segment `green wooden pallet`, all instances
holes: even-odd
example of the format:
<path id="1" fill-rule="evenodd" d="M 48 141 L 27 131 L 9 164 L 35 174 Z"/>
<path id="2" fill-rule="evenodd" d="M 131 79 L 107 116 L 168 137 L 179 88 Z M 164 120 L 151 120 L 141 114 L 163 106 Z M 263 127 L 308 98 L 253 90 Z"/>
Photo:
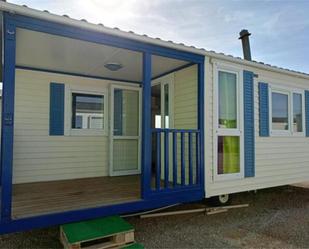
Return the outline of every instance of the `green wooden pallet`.
<path id="1" fill-rule="evenodd" d="M 144 246 L 142 244 L 136 243 L 131 243 L 133 244 L 126 245 L 120 248 L 123 249 L 144 249 Z"/>
<path id="2" fill-rule="evenodd" d="M 60 228 L 60 238 L 65 248 L 76 249 L 89 247 L 94 248 L 94 244 L 99 246 L 95 248 L 106 248 L 125 245 L 134 242 L 134 227 L 119 216 L 112 216 L 110 217 L 102 218 L 91 220 L 68 224 L 62 225 Z"/>

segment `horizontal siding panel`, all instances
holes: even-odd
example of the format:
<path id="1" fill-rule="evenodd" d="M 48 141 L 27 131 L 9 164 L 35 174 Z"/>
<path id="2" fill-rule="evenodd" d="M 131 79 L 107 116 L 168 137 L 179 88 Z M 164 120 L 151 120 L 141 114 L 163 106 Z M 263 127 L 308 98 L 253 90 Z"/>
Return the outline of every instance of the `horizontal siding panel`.
<path id="1" fill-rule="evenodd" d="M 259 161 L 260 159 L 264 159 L 273 160 L 281 159 L 296 158 L 301 157 L 305 154 L 301 153 L 294 153 L 286 154 L 276 153 L 278 154 L 273 153 L 271 154 L 265 154 L 259 155 L 261 154 L 256 154 L 256 160 Z"/>
<path id="2" fill-rule="evenodd" d="M 63 168 L 55 168 L 51 167 L 47 168 L 36 168 L 34 173 L 33 170 L 29 169 L 30 170 L 20 170 L 13 173 L 17 176 L 15 177 L 23 176 L 27 177 L 28 176 L 41 176 L 46 175 L 65 174 L 70 173 L 73 169 L 75 173 L 81 172 L 79 173 L 88 172 L 93 172 L 102 170 L 102 165 L 96 164 L 95 165 L 89 164 L 79 164 L 77 163 L 76 165 L 72 164 L 70 168 L 69 165 L 66 165 L 65 164 Z"/>
<path id="3" fill-rule="evenodd" d="M 17 159 L 19 158 L 14 159 L 14 165 L 18 165 L 23 168 L 23 165 L 33 165 L 33 166 L 37 165 L 41 165 L 41 167 L 46 167 L 43 165 L 52 164 L 54 165 L 54 167 L 57 165 L 62 168 L 62 164 L 79 162 L 81 163 L 96 162 L 102 164 L 102 161 L 106 155 L 106 153 L 101 153 L 103 154 L 99 157 L 95 157 L 95 158 L 89 156 L 87 157 L 81 157 L 77 158 L 73 157 L 59 158 L 58 157 L 54 158 L 50 157 L 51 158 L 39 158 L 35 159 L 31 158 L 27 159 Z"/>
<path id="4" fill-rule="evenodd" d="M 20 142 L 20 146 L 26 146 L 29 148 L 40 148 L 38 147 L 45 148 L 56 148 L 77 147 L 83 147 L 81 148 L 88 147 L 92 147 L 92 149 L 99 147 L 104 151 L 108 149 L 108 145 L 107 141 L 103 141 L 105 140 L 101 141 L 84 141 L 80 142 L 68 141 L 63 141 L 60 146 L 59 143 L 59 141 L 32 141 L 31 144 L 30 144 L 26 142 Z"/>
<path id="5" fill-rule="evenodd" d="M 35 153 L 52 153 L 50 154 L 57 153 L 75 152 L 73 153 L 78 152 L 84 153 L 96 151 L 99 149 L 95 146 L 52 146 L 50 147 L 30 147 L 22 148 L 20 151 L 22 151 L 24 153 L 30 153 L 28 154 Z M 104 147 L 98 147 L 100 148 L 102 148 L 104 151 Z M 18 152 L 19 152 L 19 150 L 17 151 Z"/>
<path id="6" fill-rule="evenodd" d="M 26 183 L 30 182 L 47 181 L 54 181 L 55 179 L 59 180 L 74 179 L 84 178 L 91 177 L 95 177 L 104 176 L 107 174 L 107 170 L 106 172 L 104 171 L 99 172 L 95 171 L 93 172 L 75 173 L 74 171 L 69 173 L 64 174 L 44 175 L 39 176 L 41 177 L 35 176 L 28 176 L 30 177 L 22 176 L 14 176 L 13 182 L 16 184 L 17 183 Z"/>
<path id="7" fill-rule="evenodd" d="M 16 152 L 17 150 L 18 152 L 14 158 L 19 159 L 27 159 L 33 158 L 31 159 L 42 158 L 61 158 L 74 157 L 78 158 L 83 157 L 86 155 L 92 157 L 98 157 L 102 156 L 103 152 L 99 151 L 93 151 L 85 153 L 82 153 L 78 151 L 76 152 L 58 152 L 50 153 L 52 152 L 44 153 L 25 153 L 17 148 L 15 148 Z"/>

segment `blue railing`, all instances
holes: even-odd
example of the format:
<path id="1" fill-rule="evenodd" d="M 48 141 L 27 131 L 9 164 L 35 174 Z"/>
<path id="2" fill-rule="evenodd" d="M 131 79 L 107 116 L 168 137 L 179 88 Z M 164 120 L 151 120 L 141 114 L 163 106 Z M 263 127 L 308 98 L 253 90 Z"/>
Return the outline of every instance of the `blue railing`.
<path id="1" fill-rule="evenodd" d="M 199 130 L 189 129 L 154 129 L 152 130 L 155 148 L 153 155 L 155 158 L 152 171 L 153 175 L 152 190 L 156 191 L 160 190 L 192 187 L 200 184 L 200 134 Z"/>

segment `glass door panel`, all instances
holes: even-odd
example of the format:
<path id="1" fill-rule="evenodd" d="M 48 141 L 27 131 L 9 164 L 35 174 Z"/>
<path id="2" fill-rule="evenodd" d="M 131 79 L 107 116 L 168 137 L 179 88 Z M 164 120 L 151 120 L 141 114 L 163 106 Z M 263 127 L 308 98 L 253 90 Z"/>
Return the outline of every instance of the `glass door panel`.
<path id="1" fill-rule="evenodd" d="M 119 175 L 140 174 L 140 89 L 131 87 L 112 87 L 111 100 L 112 105 L 111 112 L 111 147 L 110 151 L 111 155 L 111 160 L 110 175 Z"/>

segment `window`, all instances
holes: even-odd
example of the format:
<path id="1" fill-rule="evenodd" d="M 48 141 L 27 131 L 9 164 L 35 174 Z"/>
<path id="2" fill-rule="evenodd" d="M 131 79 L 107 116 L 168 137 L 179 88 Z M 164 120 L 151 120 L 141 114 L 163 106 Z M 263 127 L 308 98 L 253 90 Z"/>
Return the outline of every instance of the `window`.
<path id="1" fill-rule="evenodd" d="M 279 130 L 288 131 L 289 129 L 289 95 L 288 93 L 278 92 L 273 91 L 272 94 L 272 130 Z"/>
<path id="2" fill-rule="evenodd" d="M 240 171 L 240 144 L 239 137 L 237 136 L 218 136 L 218 146 L 217 150 L 218 154 L 218 170 L 217 172 L 219 175 L 224 174 L 239 173 Z"/>
<path id="3" fill-rule="evenodd" d="M 218 86 L 219 108 L 219 115 L 218 120 L 219 128 L 237 128 L 237 77 L 235 73 L 231 73 L 227 72 L 219 71 L 219 76 L 218 74 L 219 79 Z"/>
<path id="4" fill-rule="evenodd" d="M 217 119 L 215 133 L 216 145 L 214 149 L 216 158 L 215 175 L 215 180 L 240 178 L 243 177 L 243 164 L 241 159 L 243 142 L 242 127 L 242 107 L 241 109 L 242 101 L 242 80 L 240 79 L 241 71 L 227 70 L 216 70 L 216 83 L 217 113 L 216 111 Z"/>
<path id="5" fill-rule="evenodd" d="M 104 95 L 99 95 L 79 93 L 72 93 L 72 129 L 101 130 L 105 129 L 104 124 Z"/>
<path id="6" fill-rule="evenodd" d="M 273 135 L 304 135 L 304 102 L 303 91 L 300 91 L 292 89 L 276 87 L 271 87 L 270 103 L 271 103 L 270 111 L 271 133 Z"/>
<path id="7" fill-rule="evenodd" d="M 302 94 L 300 93 L 293 93 L 293 132 L 303 132 L 303 109 L 302 104 L 303 106 Z"/>

